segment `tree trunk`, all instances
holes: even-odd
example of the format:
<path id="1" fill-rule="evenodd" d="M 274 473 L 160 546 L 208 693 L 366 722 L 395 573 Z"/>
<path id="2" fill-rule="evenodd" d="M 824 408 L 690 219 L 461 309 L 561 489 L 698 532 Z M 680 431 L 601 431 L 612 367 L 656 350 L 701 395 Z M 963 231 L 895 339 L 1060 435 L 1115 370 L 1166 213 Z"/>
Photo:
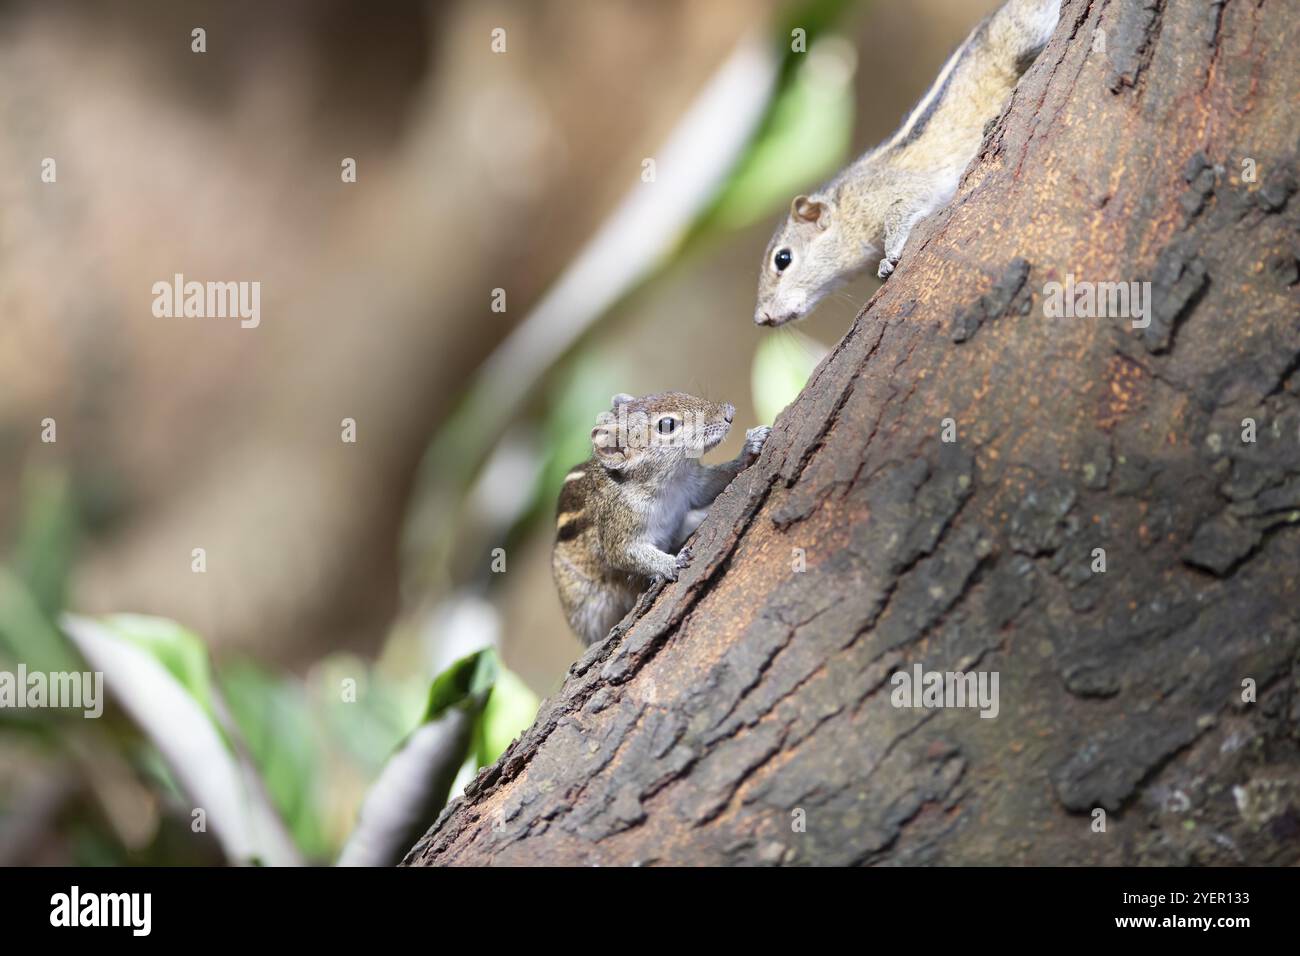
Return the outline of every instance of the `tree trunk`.
<path id="1" fill-rule="evenodd" d="M 856 863 L 967 864 L 1297 863 L 1300 850 L 1300 307 L 1297 180 L 1300 20 L 1278 1 L 1069 0 L 1056 35 L 1019 86 L 948 209 L 914 231 L 902 263 L 777 424 L 761 459 L 723 494 L 694 542 L 694 562 L 677 583 L 649 593 L 614 635 L 585 654 L 527 733 L 452 804 L 406 859 L 408 864 Z M 1150 320 L 1051 313 L 1052 285 L 1071 282 L 1150 282 Z M 918 665 L 925 671 L 998 674 L 996 717 L 971 708 L 916 706 L 897 684 Z"/>

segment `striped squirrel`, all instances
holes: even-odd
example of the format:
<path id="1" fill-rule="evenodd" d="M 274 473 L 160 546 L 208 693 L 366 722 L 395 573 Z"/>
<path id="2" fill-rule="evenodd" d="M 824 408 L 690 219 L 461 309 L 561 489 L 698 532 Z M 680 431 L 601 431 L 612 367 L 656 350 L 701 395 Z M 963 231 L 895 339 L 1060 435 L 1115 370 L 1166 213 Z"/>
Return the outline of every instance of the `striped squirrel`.
<path id="1" fill-rule="evenodd" d="M 690 561 L 690 550 L 681 546 L 703 518 L 708 507 L 737 474 L 757 459 L 770 429 L 762 426 L 747 431 L 745 446 L 736 458 L 720 465 L 704 466 L 697 459 L 724 440 L 736 411 L 731 404 L 717 404 L 677 391 L 637 398 L 621 393 L 613 397 L 610 411 L 602 412 L 591 432 L 593 456 L 566 476 L 559 499 L 556 536 L 551 565 L 566 618 L 587 647 L 601 640 L 621 620 L 655 579 L 673 580 Z"/>
<path id="2" fill-rule="evenodd" d="M 892 138 L 861 156 L 820 189 L 793 199 L 789 214 L 768 245 L 760 274 L 755 323 L 774 327 L 804 317 L 829 293 L 879 260 L 877 275 L 884 280 L 893 272 L 912 227 L 953 198 L 961 175 L 977 152 L 989 123 L 997 117 L 1016 83 L 1050 38 L 1058 22 L 1060 0 L 1011 0 L 977 26 L 946 62 L 933 84 Z"/>

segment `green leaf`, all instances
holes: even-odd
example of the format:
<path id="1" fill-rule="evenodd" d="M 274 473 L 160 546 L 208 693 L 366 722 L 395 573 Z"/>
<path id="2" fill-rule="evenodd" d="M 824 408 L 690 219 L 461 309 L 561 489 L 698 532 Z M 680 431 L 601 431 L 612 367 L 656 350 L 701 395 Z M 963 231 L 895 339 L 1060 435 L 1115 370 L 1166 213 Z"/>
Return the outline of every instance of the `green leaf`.
<path id="1" fill-rule="evenodd" d="M 307 695 L 296 678 L 276 678 L 249 663 L 222 668 L 219 680 L 222 696 L 277 809 L 288 825 L 297 844 L 309 857 L 324 859 L 330 852 L 321 819 L 320 804 L 322 754 Z"/>
<path id="2" fill-rule="evenodd" d="M 424 718 L 392 755 L 367 793 L 358 816 L 358 822 L 339 857 L 339 866 L 390 866 L 398 863 L 445 804 L 461 766 L 471 753 L 476 734 L 480 732 L 483 710 L 500 672 L 495 650 L 486 648 L 459 659 L 433 679 Z"/>
<path id="3" fill-rule="evenodd" d="M 183 686 L 204 710 L 213 715 L 212 694 L 213 680 L 206 647 L 198 635 L 178 623 L 159 617 L 131 614 L 117 614 L 101 618 L 101 623 L 122 639 L 132 643 L 149 653 Z"/>
<path id="4" fill-rule="evenodd" d="M 808 336 L 793 330 L 783 330 L 782 334 L 763 336 L 754 355 L 751 377 L 752 397 L 760 422 L 773 422 L 786 407 L 798 397 L 817 365 L 828 351 L 826 346 Z"/>
<path id="5" fill-rule="evenodd" d="M 78 670 L 79 666 L 76 656 L 70 649 L 67 641 L 46 615 L 22 579 L 0 567 L 0 653 L 16 662 L 25 663 L 30 670 L 48 672 Z"/>
<path id="6" fill-rule="evenodd" d="M 485 766 L 494 763 L 514 739 L 534 723 L 541 701 L 516 674 L 502 667 L 486 704 L 482 718 L 478 747 L 478 765 Z"/>
<path id="7" fill-rule="evenodd" d="M 29 468 L 24 472 L 21 521 L 14 551 L 13 567 L 43 613 L 52 621 L 62 609 L 67 581 L 73 561 L 78 533 L 78 524 L 67 475 L 60 470 L 45 468 Z"/>
<path id="8" fill-rule="evenodd" d="M 102 672 L 107 690 L 162 755 L 177 782 L 221 844 L 228 859 L 236 863 L 298 864 L 302 859 L 269 798 L 255 768 L 231 742 L 236 729 L 223 723 L 204 648 L 193 633 L 168 620 L 123 614 L 101 620 L 64 613 L 59 624 L 93 670 Z"/>
<path id="9" fill-rule="evenodd" d="M 460 706 L 481 707 L 496 680 L 499 668 L 496 652 L 490 648 L 485 648 L 457 660 L 434 679 L 422 723 L 427 723 L 437 718 L 450 708 Z"/>

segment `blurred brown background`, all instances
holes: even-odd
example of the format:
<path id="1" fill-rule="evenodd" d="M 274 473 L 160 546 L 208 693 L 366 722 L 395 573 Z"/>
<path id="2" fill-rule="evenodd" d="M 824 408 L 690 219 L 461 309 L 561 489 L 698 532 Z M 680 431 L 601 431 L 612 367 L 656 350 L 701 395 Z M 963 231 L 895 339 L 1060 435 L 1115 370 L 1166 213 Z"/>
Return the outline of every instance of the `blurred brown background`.
<path id="1" fill-rule="evenodd" d="M 475 533 L 475 496 L 501 494 L 544 448 L 564 386 L 591 381 L 574 414 L 580 441 L 611 392 L 681 389 L 735 402 L 738 428 L 715 456 L 733 456 L 744 428 L 757 423 L 750 373 L 763 334 L 751 321 L 760 256 L 788 196 L 751 225 L 696 241 L 601 319 L 528 401 L 522 467 L 497 454 L 495 478 L 476 471 L 463 501 L 434 496 L 433 521 L 409 522 L 428 486 L 416 476 L 439 470 L 435 437 L 462 400 L 475 370 L 530 309 L 628 192 L 691 104 L 745 36 L 775 37 L 789 6 L 752 0 L 387 3 L 300 2 L 31 2 L 0 3 L 0 562 L 17 536 L 25 494 L 55 473 L 68 476 L 79 541 L 65 604 L 81 612 L 139 611 L 177 619 L 204 636 L 219 663 L 233 654 L 296 673 L 340 648 L 418 668 L 443 660 L 466 607 L 487 610 L 506 665 L 545 696 L 581 649 L 565 627 L 549 576 L 550 503 Z M 834 27 L 855 57 L 851 152 L 883 138 L 922 94 L 945 58 L 994 0 L 851 3 Z M 241 330 L 236 320 L 154 318 L 151 285 L 178 272 L 188 279 L 262 282 L 261 327 Z M 831 346 L 876 284 L 864 278 L 800 329 Z M 450 541 L 441 563 L 421 560 L 430 533 Z M 492 546 L 507 547 L 508 572 L 486 576 Z M 57 420 L 57 444 L 40 443 L 41 419 Z M 340 420 L 357 420 L 358 443 L 340 442 Z M 191 53 L 191 29 L 206 28 L 207 53 Z M 491 52 L 492 28 L 507 29 L 508 52 Z M 206 549 L 207 573 L 191 573 L 191 549 Z M 343 158 L 356 158 L 357 183 L 340 182 Z M 57 183 L 41 182 L 43 158 L 57 160 Z M 507 290 L 507 312 L 490 310 L 492 289 Z"/>

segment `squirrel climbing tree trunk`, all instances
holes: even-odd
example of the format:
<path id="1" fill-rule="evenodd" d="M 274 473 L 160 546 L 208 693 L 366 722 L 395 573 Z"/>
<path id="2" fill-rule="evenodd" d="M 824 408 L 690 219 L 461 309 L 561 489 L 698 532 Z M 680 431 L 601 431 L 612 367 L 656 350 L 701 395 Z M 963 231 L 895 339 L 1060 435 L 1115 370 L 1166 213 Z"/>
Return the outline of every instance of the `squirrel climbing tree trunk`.
<path id="1" fill-rule="evenodd" d="M 1300 18 L 1277 1 L 1066 0 L 1058 30 L 989 133 L 952 204 L 913 232 L 899 267 L 776 425 L 761 458 L 719 500 L 693 543 L 694 561 L 677 583 L 650 592 L 616 634 L 586 653 L 525 735 L 455 801 L 409 855 L 408 864 L 857 863 L 967 864 L 1300 863 L 1300 202 L 1297 198 Z M 924 671 L 998 674 L 996 716 L 972 708 L 910 706 L 890 676 Z M 1114 283 L 1136 282 L 1126 313 Z"/>

